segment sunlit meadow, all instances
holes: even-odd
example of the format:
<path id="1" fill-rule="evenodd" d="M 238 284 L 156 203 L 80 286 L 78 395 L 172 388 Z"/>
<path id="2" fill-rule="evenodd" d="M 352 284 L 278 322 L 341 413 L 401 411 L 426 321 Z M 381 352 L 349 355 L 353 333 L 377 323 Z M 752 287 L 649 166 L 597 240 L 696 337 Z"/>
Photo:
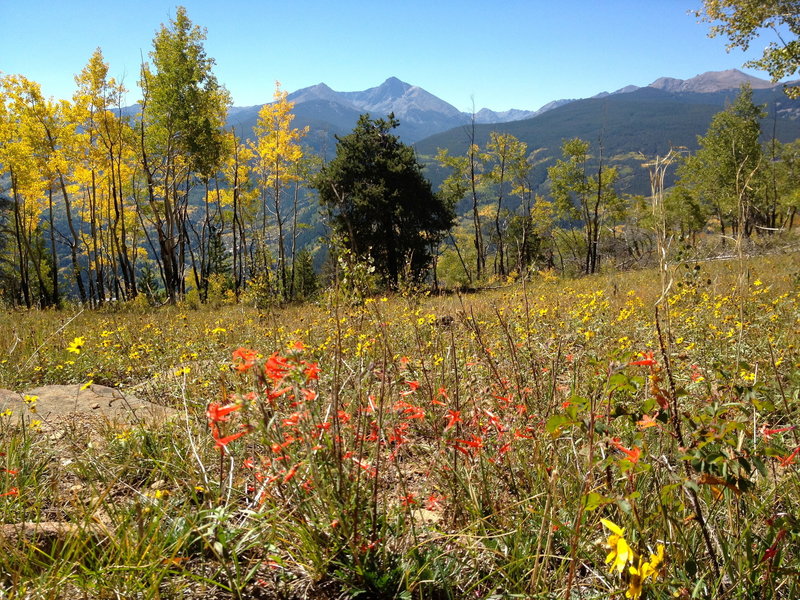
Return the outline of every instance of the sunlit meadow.
<path id="1" fill-rule="evenodd" d="M 48 383 L 102 384 L 176 410 L 173 417 L 153 426 L 21 424 L 8 412 L 0 418 L 0 522 L 68 522 L 75 526 L 47 546 L 21 536 L 0 541 L 0 596 L 11 598 L 725 598 L 800 597 L 800 501 L 798 407 L 800 400 L 800 265 L 791 256 L 673 267 L 666 294 L 654 270 L 566 280 L 547 273 L 479 294 L 434 296 L 408 294 L 368 297 L 329 293 L 314 305 L 261 311 L 236 304 L 206 309 L 123 307 L 98 311 L 8 312 L 0 316 L 0 386 L 20 392 Z"/>

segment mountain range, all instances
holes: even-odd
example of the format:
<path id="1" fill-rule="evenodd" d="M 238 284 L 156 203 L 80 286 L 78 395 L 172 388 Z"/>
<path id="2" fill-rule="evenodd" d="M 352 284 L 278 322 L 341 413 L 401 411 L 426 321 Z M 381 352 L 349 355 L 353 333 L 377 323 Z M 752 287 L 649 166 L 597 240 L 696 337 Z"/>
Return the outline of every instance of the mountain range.
<path id="1" fill-rule="evenodd" d="M 295 102 L 294 112 L 297 125 L 308 126 L 314 132 L 311 146 L 318 146 L 321 132 L 338 135 L 346 134 L 352 129 L 360 114 L 369 113 L 374 117 L 384 117 L 391 113 L 401 122 L 396 132 L 406 143 L 413 143 L 430 135 L 469 123 L 473 115 L 458 110 L 450 104 L 418 86 L 411 85 L 391 76 L 380 85 L 362 91 L 338 92 L 323 83 L 298 90 L 288 95 L 288 100 Z M 497 112 L 484 108 L 475 114 L 476 123 L 497 123 L 533 117 L 538 112 L 518 109 Z M 248 107 L 237 107 L 230 110 L 229 122 L 235 125 L 243 137 L 249 137 L 249 133 L 256 121 L 260 105 Z"/>
<path id="2" fill-rule="evenodd" d="M 367 112 L 374 117 L 384 117 L 392 112 L 400 121 L 397 133 L 405 143 L 415 143 L 425 152 L 430 146 L 426 138 L 444 135 L 449 131 L 460 130 L 473 121 L 473 115 L 462 111 L 420 87 L 390 77 L 380 85 L 362 91 L 338 92 L 323 83 L 297 90 L 287 96 L 294 104 L 295 126 L 308 126 L 310 131 L 305 142 L 316 152 L 330 159 L 335 151 L 335 136 L 345 135 L 351 131 L 360 114 Z M 800 104 L 790 101 L 782 94 L 782 84 L 777 84 L 732 69 L 724 71 L 703 73 L 687 80 L 662 76 L 645 87 L 630 85 L 610 93 L 602 92 L 588 99 L 557 99 L 535 110 L 515 109 L 499 112 L 484 108 L 474 113 L 474 121 L 481 131 L 487 126 L 515 129 L 537 129 L 533 123 L 544 126 L 546 122 L 536 121 L 555 110 L 557 114 L 579 116 L 600 101 L 614 105 L 645 102 L 651 109 L 656 98 L 667 104 L 675 104 L 672 118 L 680 120 L 685 116 L 692 132 L 690 146 L 697 134 L 703 133 L 712 115 L 730 101 L 742 84 L 747 83 L 767 101 L 780 104 L 780 118 L 796 118 L 800 112 Z M 242 137 L 251 137 L 261 105 L 245 107 L 235 107 L 230 110 L 228 120 Z M 662 105 L 661 116 L 669 121 L 669 109 Z M 534 140 L 526 140 L 532 148 L 541 146 Z M 635 123 L 625 122 L 626 128 L 637 127 Z M 707 110 L 699 109 L 697 105 L 707 105 Z M 577 122 L 585 122 L 587 118 L 578 118 Z M 579 130 L 574 134 L 585 138 Z M 565 129 L 561 137 L 568 137 Z M 551 120 L 560 120 L 551 115 Z"/>

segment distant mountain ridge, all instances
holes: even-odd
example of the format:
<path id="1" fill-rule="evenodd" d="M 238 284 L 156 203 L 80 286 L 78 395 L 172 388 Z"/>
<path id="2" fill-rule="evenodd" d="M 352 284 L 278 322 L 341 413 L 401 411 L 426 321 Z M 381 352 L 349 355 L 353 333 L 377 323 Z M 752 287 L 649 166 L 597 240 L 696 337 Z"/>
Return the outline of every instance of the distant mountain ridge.
<path id="1" fill-rule="evenodd" d="M 391 76 L 379 85 L 361 91 L 339 92 L 322 83 L 297 90 L 287 96 L 295 105 L 296 125 L 309 127 L 313 133 L 308 140 L 315 150 L 327 153 L 335 147 L 334 136 L 349 133 L 360 114 L 367 112 L 374 117 L 384 117 L 392 112 L 400 122 L 397 133 L 406 143 L 414 143 L 428 137 L 472 122 L 473 115 L 462 111 L 420 87 L 402 81 Z M 650 88 L 672 93 L 687 93 L 710 94 L 736 89 L 746 82 L 755 90 L 777 87 L 773 83 L 744 73 L 735 68 L 723 71 L 703 73 L 686 80 L 669 77 L 660 77 L 644 88 L 632 84 L 612 92 L 601 92 L 592 98 L 604 98 Z M 577 99 L 560 99 L 549 102 L 537 110 L 517 109 L 498 111 L 482 108 L 474 114 L 475 124 L 501 124 L 535 118 L 552 110 L 573 103 Z M 241 137 L 251 137 L 261 105 L 246 107 L 232 107 L 229 112 L 229 123 L 236 126 Z"/>
<path id="2" fill-rule="evenodd" d="M 436 133 L 470 123 L 473 115 L 462 111 L 420 87 L 402 81 L 395 77 L 389 77 L 380 85 L 361 91 L 343 92 L 335 91 L 324 82 L 294 91 L 287 96 L 295 105 L 296 123 L 325 131 L 329 137 L 348 133 L 355 123 L 359 114 L 369 113 L 374 117 L 384 117 L 391 113 L 401 122 L 397 132 L 406 143 L 412 143 Z M 550 103 L 538 111 L 514 109 L 498 112 L 484 108 L 475 114 L 476 123 L 499 123 L 529 118 L 550 107 L 555 103 Z M 260 105 L 248 107 L 233 107 L 229 112 L 229 122 L 237 127 L 242 137 L 250 137 L 252 128 L 256 121 Z"/>
<path id="3" fill-rule="evenodd" d="M 753 89 L 768 89 L 782 85 L 743 73 L 737 69 L 728 69 L 730 70 L 706 72 L 685 80 L 669 77 L 661 77 L 644 87 L 657 89 L 674 93 L 713 93 L 736 89 L 747 83 Z M 604 92 L 597 94 L 591 98 L 601 98 L 611 95 L 629 93 L 642 89 L 640 86 L 628 85 L 612 93 Z"/>

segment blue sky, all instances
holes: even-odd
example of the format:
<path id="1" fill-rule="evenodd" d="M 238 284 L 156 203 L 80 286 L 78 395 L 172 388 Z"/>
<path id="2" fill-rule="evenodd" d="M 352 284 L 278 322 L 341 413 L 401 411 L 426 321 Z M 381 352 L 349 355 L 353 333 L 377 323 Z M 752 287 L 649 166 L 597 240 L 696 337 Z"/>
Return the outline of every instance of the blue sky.
<path id="1" fill-rule="evenodd" d="M 398 0 L 394 2 L 345 0 L 227 0 L 184 0 L 191 21 L 207 29 L 206 52 L 216 60 L 215 75 L 231 92 L 236 106 L 259 104 L 271 100 L 275 80 L 280 80 L 288 92 L 324 81 L 338 92 L 360 90 L 377 85 L 391 75 L 420 86 L 463 110 L 486 107 L 499 111 L 511 108 L 536 109 L 553 99 L 586 97 L 632 84 L 643 86 L 664 75 L 685 79 L 703 72 L 739 68 L 749 58 L 757 57 L 770 38 L 757 39 L 748 55 L 736 50 L 726 54 L 724 39 L 708 39 L 708 26 L 689 13 L 701 5 L 701 0 L 460 0 Z M 40 83 L 46 96 L 70 97 L 74 88 L 73 76 L 83 68 L 95 48 L 100 46 L 114 76 L 125 80 L 130 104 L 138 98 L 137 81 L 140 56 L 147 57 L 155 31 L 172 16 L 178 3 L 158 0 L 109 1 L 65 0 L 0 0 L 0 11 L 5 25 L 0 40 L 0 72 L 21 74 Z M 741 69 L 766 79 L 765 73 Z"/>

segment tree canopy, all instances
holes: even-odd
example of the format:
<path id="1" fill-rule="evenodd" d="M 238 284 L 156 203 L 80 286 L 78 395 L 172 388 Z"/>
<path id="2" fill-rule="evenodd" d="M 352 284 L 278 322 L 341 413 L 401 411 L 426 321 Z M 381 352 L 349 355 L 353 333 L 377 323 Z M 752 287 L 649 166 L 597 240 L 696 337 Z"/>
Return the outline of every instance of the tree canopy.
<path id="1" fill-rule="evenodd" d="M 729 39 L 728 49 L 737 48 L 747 50 L 752 42 L 757 38 L 762 30 L 771 30 L 778 39 L 767 44 L 760 59 L 750 61 L 745 65 L 767 71 L 774 82 L 792 75 L 800 69 L 800 0 L 704 0 L 703 9 L 696 14 L 706 22 L 713 23 L 710 32 L 711 37 L 722 35 Z M 794 98 L 800 95 L 800 87 L 787 88 L 787 93 Z"/>
<path id="2" fill-rule="evenodd" d="M 451 227 L 454 219 L 453 208 L 433 192 L 430 183 L 423 175 L 413 149 L 405 145 L 391 131 L 400 123 L 390 114 L 387 119 L 370 120 L 369 115 L 362 115 L 352 133 L 338 139 L 336 157 L 323 168 L 314 181 L 322 206 L 328 210 L 335 230 L 349 250 L 360 256 L 369 254 L 375 262 L 376 269 L 387 284 L 396 285 L 404 268 L 408 267 L 413 278 L 422 276 L 430 264 L 432 256 L 431 249 Z"/>
<path id="3" fill-rule="evenodd" d="M 763 201 L 764 195 L 759 188 L 763 187 L 762 175 L 763 155 L 759 139 L 760 133 L 760 121 L 764 114 L 762 108 L 753 104 L 751 88 L 744 86 L 734 103 L 714 117 L 705 136 L 698 136 L 700 149 L 693 155 L 688 157 L 678 171 L 681 186 L 685 186 L 706 211 L 716 216 L 723 234 L 728 223 L 735 229 L 744 224 L 746 235 L 757 221 L 763 221 L 759 216 L 759 211 L 764 211 L 764 207 L 759 205 L 759 201 Z M 742 205 L 748 209 L 742 212 Z"/>

